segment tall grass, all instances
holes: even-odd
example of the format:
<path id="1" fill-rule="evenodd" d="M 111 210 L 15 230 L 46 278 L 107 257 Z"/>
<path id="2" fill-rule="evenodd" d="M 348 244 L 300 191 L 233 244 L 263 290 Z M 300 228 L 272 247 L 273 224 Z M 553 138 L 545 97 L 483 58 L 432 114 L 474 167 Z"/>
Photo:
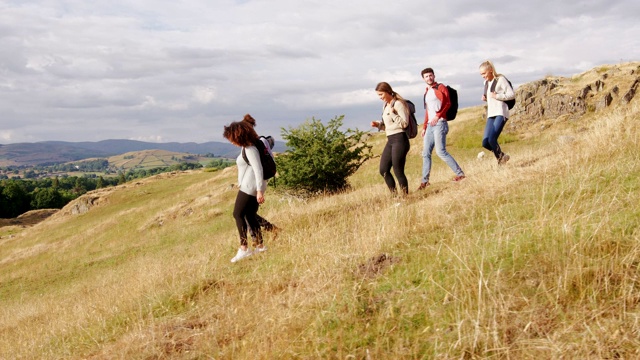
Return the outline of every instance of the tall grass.
<path id="1" fill-rule="evenodd" d="M 390 197 L 378 172 L 378 158 L 370 160 L 351 180 L 352 190 L 340 195 L 310 199 L 294 198 L 270 189 L 260 213 L 283 229 L 276 239 L 267 234 L 268 252 L 230 265 L 238 241 L 231 214 L 236 191 L 234 168 L 212 173 L 197 171 L 161 175 L 98 193 L 102 202 L 84 215 L 72 215 L 65 210 L 44 223 L 0 239 L 0 359 L 243 359 L 304 358 L 412 359 L 485 358 L 523 359 L 544 358 L 636 358 L 640 356 L 639 203 L 640 152 L 637 104 L 624 110 L 583 120 L 587 129 L 562 142 L 549 135 L 535 141 L 513 141 L 504 145 L 513 160 L 502 168 L 491 160 L 477 161 L 473 140 L 479 121 L 473 111 L 451 123 L 451 150 L 469 177 L 461 183 L 451 183 L 452 171 L 435 157 L 430 186 L 422 192 L 413 192 L 419 183 L 421 140 L 413 140 L 407 168 L 412 191 L 405 200 Z M 373 138 L 378 153 L 385 141 L 381 135 Z"/>

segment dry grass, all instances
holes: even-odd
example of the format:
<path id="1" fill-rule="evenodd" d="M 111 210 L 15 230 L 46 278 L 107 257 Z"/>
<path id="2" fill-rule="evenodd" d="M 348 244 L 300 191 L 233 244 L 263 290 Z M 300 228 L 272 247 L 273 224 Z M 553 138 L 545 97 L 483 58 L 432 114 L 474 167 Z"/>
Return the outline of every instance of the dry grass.
<path id="1" fill-rule="evenodd" d="M 103 194 L 106 199 L 83 216 L 65 212 L 0 240 L 0 359 L 297 359 L 336 358 L 378 359 L 569 358 L 591 359 L 640 357 L 640 245 L 639 218 L 640 135 L 637 100 L 629 107 L 583 119 L 587 129 L 566 140 L 513 141 L 505 146 L 513 158 L 507 167 L 499 168 L 491 160 L 477 161 L 478 148 L 450 147 L 469 177 L 461 183 L 449 183 L 452 173 L 439 159 L 435 159 L 430 188 L 400 201 L 389 196 L 377 171 L 378 159 L 371 160 L 352 179 L 353 190 L 337 196 L 303 200 L 270 190 L 261 213 L 283 229 L 277 240 L 267 237 L 268 252 L 233 265 L 229 263 L 238 243 L 231 214 L 236 189 L 229 187 L 236 180 L 234 171 L 210 173 L 196 171 L 163 175 L 129 184 Z M 471 109 L 452 125 L 451 138 L 477 132 L 477 111 Z M 414 139 L 407 170 L 413 188 L 418 185 L 421 143 Z M 373 139 L 378 153 L 385 139 L 379 135 Z"/>

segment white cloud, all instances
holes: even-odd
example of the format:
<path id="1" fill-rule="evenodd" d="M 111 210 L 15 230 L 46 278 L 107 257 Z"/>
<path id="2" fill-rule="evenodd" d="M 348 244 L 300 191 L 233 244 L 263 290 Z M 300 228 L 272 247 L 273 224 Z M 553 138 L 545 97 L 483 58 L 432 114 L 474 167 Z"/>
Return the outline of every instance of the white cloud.
<path id="1" fill-rule="evenodd" d="M 4 142 L 8 143 L 12 142 L 13 136 L 13 132 L 11 131 L 0 131 L 0 139 Z"/>
<path id="2" fill-rule="evenodd" d="M 0 3 L 0 115 L 1 143 L 50 140 L 93 141 L 109 138 L 129 138 L 187 142 L 222 141 L 221 126 L 250 113 L 258 119 L 259 130 L 278 136 L 281 127 L 295 126 L 311 116 L 325 120 L 345 113 L 345 125 L 367 127 L 369 120 L 378 116 L 380 102 L 373 89 L 379 81 L 388 81 L 396 91 L 418 103 L 425 86 L 418 73 L 426 66 L 434 67 L 437 80 L 457 86 L 462 106 L 479 104 L 480 78 L 476 67 L 488 58 L 517 85 L 549 75 L 570 75 L 600 64 L 639 60 L 640 5 L 619 0 L 513 2 L 460 0 L 429 4 L 413 1 L 356 0 L 352 1 L 237 0 L 137 1 L 24 0 Z"/>
<path id="3" fill-rule="evenodd" d="M 163 143 L 163 137 L 159 135 L 150 135 L 146 136 L 139 136 L 130 138 L 127 140 L 133 140 L 145 142 L 159 143 Z"/>

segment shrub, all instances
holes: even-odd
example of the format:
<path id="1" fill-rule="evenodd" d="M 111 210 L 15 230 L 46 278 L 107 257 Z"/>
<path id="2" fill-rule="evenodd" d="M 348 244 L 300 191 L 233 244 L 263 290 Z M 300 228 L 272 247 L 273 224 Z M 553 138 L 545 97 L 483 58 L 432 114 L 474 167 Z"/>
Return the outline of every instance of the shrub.
<path id="1" fill-rule="evenodd" d="M 283 138 L 286 142 L 288 150 L 283 154 L 276 157 L 278 173 L 278 184 L 290 189 L 307 193 L 329 192 L 331 193 L 344 190 L 349 186 L 347 179 L 352 174 L 367 160 L 371 157 L 371 145 L 366 144 L 369 134 L 362 131 L 349 129 L 344 132 L 340 131 L 344 115 L 331 119 L 325 127 L 319 119 L 312 118 L 297 128 L 282 129 Z"/>

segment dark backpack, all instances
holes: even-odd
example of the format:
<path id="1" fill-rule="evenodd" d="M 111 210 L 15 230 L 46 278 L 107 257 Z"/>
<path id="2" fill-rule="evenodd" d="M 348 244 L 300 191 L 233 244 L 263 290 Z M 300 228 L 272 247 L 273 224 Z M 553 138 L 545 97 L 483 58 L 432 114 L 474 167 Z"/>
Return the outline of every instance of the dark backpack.
<path id="1" fill-rule="evenodd" d="M 276 165 L 275 161 L 269 152 L 265 145 L 261 139 L 257 139 L 254 143 L 254 146 L 257 148 L 260 155 L 260 160 L 262 165 L 263 171 L 263 179 L 266 180 L 270 179 L 274 177 L 276 173 Z M 243 146 L 242 151 L 242 156 L 247 164 L 251 165 L 247 157 L 245 152 L 245 148 Z M 270 137 L 266 137 L 267 139 Z"/>
<path id="2" fill-rule="evenodd" d="M 516 100 L 515 102 L 515 98 L 513 99 L 503 101 L 507 104 L 508 108 L 508 109 L 512 109 L 514 107 Z M 490 90 L 491 92 L 495 92 L 495 88 L 497 83 L 497 80 L 493 82 Z M 487 92 L 488 83 L 485 83 L 485 88 L 484 90 L 485 96 L 488 95 Z M 512 89 L 513 91 L 513 87 L 511 83 L 507 78 L 503 76 L 507 81 L 509 85 Z"/>
<path id="3" fill-rule="evenodd" d="M 446 86 L 449 94 L 450 102 L 450 106 L 446 113 L 446 117 L 447 121 L 451 121 L 455 119 L 456 118 L 459 105 L 458 100 L 458 95 L 457 90 L 447 85 L 444 86 Z M 425 111 L 426 109 L 426 101 L 425 99 L 424 106 Z M 445 84 L 439 84 L 440 85 L 438 86 L 443 85 Z M 426 92 L 425 95 L 426 97 Z"/>
<path id="4" fill-rule="evenodd" d="M 417 121 L 415 115 L 415 106 L 411 101 L 407 100 L 405 100 L 406 103 L 408 107 L 409 113 L 408 126 L 404 129 L 409 139 L 412 139 L 416 137 L 418 132 L 418 126 Z"/>
<path id="5" fill-rule="evenodd" d="M 455 119 L 456 118 L 459 105 L 458 102 L 458 95 L 457 90 L 447 85 L 448 93 L 449 91 L 450 104 L 451 104 L 449 108 L 446 113 L 447 121 L 451 121 Z"/>

